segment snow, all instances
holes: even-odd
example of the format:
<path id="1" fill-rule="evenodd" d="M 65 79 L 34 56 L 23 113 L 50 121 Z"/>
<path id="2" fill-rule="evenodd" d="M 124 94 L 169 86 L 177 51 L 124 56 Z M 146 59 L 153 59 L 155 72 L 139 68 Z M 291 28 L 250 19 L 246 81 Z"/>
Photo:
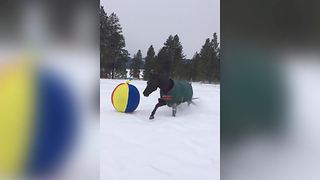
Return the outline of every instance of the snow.
<path id="1" fill-rule="evenodd" d="M 288 101 L 287 111 L 282 112 L 286 114 L 287 118 L 282 120 L 285 122 L 281 133 L 268 134 L 262 133 L 258 133 L 253 136 L 247 136 L 224 148 L 223 158 L 223 171 L 222 175 L 224 179 L 237 180 L 288 180 L 298 180 L 302 179 L 315 180 L 319 180 L 319 164 L 320 154 L 319 156 L 320 145 L 319 138 L 320 134 L 319 129 L 320 125 L 319 121 L 320 117 L 319 109 L 320 105 L 320 98 L 319 94 L 320 90 L 319 82 L 320 74 L 320 70 L 319 55 L 300 54 L 300 52 L 284 56 L 284 61 L 277 64 L 282 70 L 285 81 L 282 85 L 285 88 Z"/>
<path id="2" fill-rule="evenodd" d="M 171 116 L 171 108 L 166 106 L 160 107 L 155 115 L 155 120 L 148 120 L 149 116 L 155 105 L 159 96 L 159 89 L 148 97 L 144 97 L 142 93 L 146 85 L 146 81 L 134 80 L 130 82 L 137 87 L 140 92 L 140 102 L 139 106 L 135 112 L 128 114 L 116 112 L 111 103 L 111 94 L 116 85 L 126 80 L 100 80 L 100 104 L 101 158 L 100 165 L 101 179 L 118 180 L 214 180 L 220 178 L 220 85 L 193 83 L 194 97 L 200 97 L 195 101 L 196 105 L 189 106 L 185 103 L 178 106 L 176 118 Z"/>

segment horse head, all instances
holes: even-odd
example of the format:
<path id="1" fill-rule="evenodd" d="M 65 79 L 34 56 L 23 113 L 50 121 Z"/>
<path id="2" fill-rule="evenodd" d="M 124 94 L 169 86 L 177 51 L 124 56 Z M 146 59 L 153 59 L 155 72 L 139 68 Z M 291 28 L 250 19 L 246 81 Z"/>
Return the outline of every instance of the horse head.
<path id="1" fill-rule="evenodd" d="M 143 95 L 147 97 L 153 92 L 156 91 L 160 84 L 160 79 L 158 74 L 153 71 L 151 71 L 149 79 L 147 82 L 147 85 L 144 91 L 143 90 Z"/>

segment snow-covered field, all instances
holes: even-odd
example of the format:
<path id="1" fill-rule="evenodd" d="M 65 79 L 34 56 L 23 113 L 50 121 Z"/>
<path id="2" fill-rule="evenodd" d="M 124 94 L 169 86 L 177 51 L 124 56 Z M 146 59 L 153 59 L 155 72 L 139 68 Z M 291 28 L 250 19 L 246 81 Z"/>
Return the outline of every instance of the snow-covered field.
<path id="1" fill-rule="evenodd" d="M 156 103 L 159 96 L 159 89 L 148 97 L 144 97 L 142 93 L 146 85 L 146 81 L 130 81 L 139 89 L 141 98 L 139 106 L 135 112 L 130 114 L 120 113 L 115 110 L 111 103 L 111 94 L 116 85 L 126 80 L 100 80 L 100 97 L 101 145 L 101 161 L 100 165 L 101 179 L 116 180 L 218 180 L 220 177 L 220 85 L 214 85 L 193 83 L 194 97 L 199 97 L 199 100 L 195 100 L 196 106 L 192 105 L 182 104 L 178 106 L 176 118 L 171 116 L 171 109 L 166 106 L 160 107 L 157 112 L 154 120 L 150 121 L 148 118 Z"/>

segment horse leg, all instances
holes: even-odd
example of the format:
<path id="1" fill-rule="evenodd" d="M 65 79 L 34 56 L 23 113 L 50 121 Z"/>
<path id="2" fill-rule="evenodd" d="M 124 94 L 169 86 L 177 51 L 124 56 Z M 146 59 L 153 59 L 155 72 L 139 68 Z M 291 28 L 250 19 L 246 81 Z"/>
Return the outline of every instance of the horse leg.
<path id="1" fill-rule="evenodd" d="M 176 115 L 177 108 L 177 104 L 173 104 L 172 109 L 172 116 L 175 117 Z"/>
<path id="2" fill-rule="evenodd" d="M 158 101 L 158 102 L 155 106 L 149 118 L 150 119 L 154 119 L 154 115 L 157 109 L 162 106 L 166 105 L 166 101 L 163 100 L 159 98 Z"/>

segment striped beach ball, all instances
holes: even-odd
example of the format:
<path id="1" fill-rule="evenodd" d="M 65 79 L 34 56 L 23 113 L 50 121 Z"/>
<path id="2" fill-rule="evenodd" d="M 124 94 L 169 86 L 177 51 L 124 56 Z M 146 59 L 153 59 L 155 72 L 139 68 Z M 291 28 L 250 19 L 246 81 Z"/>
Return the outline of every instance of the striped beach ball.
<path id="1" fill-rule="evenodd" d="M 117 86 L 116 87 L 113 91 L 111 96 L 111 100 L 114 107 L 117 111 L 122 112 L 129 113 L 127 112 L 132 112 L 138 107 L 140 100 L 140 95 L 138 89 L 133 85 L 129 84 L 129 81 L 125 82 L 127 83 L 122 83 Z"/>
<path id="2" fill-rule="evenodd" d="M 13 65 L 0 67 L 0 180 L 2 176 L 24 176 L 43 175 L 52 171 L 60 165 L 72 140 L 72 135 L 74 131 L 75 117 L 72 98 L 64 83 L 58 78 L 50 73 L 32 68 L 28 65 L 23 64 Z"/>

